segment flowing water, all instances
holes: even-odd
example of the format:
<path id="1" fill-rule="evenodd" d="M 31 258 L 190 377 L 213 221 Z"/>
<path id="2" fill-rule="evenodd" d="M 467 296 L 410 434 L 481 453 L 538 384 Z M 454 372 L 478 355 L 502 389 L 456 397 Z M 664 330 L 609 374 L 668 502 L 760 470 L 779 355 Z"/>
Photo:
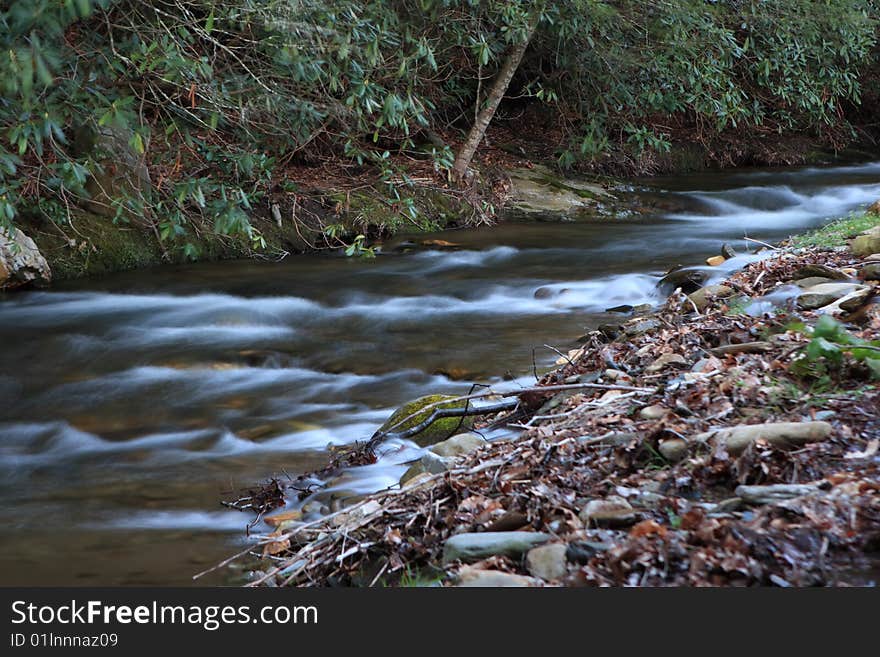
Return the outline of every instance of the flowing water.
<path id="1" fill-rule="evenodd" d="M 744 253 L 750 246 L 744 235 L 772 242 L 880 198 L 880 163 L 823 168 L 738 172 L 642 181 L 633 191 L 657 211 L 627 218 L 567 223 L 516 223 L 438 236 L 462 245 L 458 250 L 430 250 L 384 255 L 372 260 L 297 255 L 278 263 L 247 261 L 160 268 L 58 285 L 51 290 L 12 294 L 0 299 L 0 451 L 0 584 L 186 585 L 193 574 L 242 548 L 249 516 L 221 507 L 218 502 L 243 486 L 320 467 L 326 462 L 328 446 L 366 439 L 398 404 L 426 393 L 468 391 L 473 382 L 528 385 L 533 367 L 545 370 L 557 356 L 547 345 L 568 350 L 577 336 L 608 319 L 607 307 L 657 302 L 655 281 L 670 265 L 698 263 L 728 240 Z M 392 485 L 419 451 L 409 443 L 397 443 L 375 465 L 348 472 L 332 486 L 339 491 L 364 492 Z M 228 573 L 199 580 L 204 583 L 230 582 Z M 534 295 L 543 286 L 551 295 Z"/>

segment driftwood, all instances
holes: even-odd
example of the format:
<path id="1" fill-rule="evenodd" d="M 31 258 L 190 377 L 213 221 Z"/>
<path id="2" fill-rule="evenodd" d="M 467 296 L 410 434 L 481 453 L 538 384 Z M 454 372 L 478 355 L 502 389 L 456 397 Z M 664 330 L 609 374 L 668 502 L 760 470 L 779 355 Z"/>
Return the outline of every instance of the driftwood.
<path id="1" fill-rule="evenodd" d="M 801 484 L 749 485 L 741 485 L 736 488 L 735 494 L 745 502 L 758 505 L 775 503 L 798 497 L 815 493 L 823 490 L 823 485 L 828 486 L 824 481 L 819 483 Z"/>

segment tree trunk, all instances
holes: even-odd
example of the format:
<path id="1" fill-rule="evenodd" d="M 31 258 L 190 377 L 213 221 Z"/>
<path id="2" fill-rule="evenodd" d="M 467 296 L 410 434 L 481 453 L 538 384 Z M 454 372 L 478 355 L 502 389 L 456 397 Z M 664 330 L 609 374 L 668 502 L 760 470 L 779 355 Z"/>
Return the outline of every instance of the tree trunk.
<path id="1" fill-rule="evenodd" d="M 467 176 L 469 166 L 474 154 L 485 134 L 486 130 L 498 107 L 519 65 L 537 26 L 539 17 L 536 13 L 530 21 L 526 35 L 523 41 L 512 46 L 509 50 L 506 58 L 490 90 L 485 107 L 480 111 L 464 143 L 458 153 L 453 166 L 453 174 L 457 180 L 464 180 Z"/>

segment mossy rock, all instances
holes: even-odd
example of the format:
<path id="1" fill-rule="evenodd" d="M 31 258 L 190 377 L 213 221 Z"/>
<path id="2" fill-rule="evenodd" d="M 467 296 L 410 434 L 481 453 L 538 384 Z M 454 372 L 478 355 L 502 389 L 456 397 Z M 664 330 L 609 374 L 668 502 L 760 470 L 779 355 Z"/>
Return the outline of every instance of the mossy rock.
<path id="1" fill-rule="evenodd" d="M 424 407 L 446 400 L 453 400 L 457 397 L 446 395 L 437 394 L 420 397 L 403 405 L 383 424 L 379 431 L 397 433 L 414 427 L 427 419 L 434 410 L 441 408 L 465 408 L 467 401 L 452 401 L 428 408 Z M 473 424 L 473 418 L 467 417 L 451 417 L 437 419 L 420 432 L 411 438 L 414 442 L 423 447 L 443 441 L 454 435 L 471 429 Z"/>

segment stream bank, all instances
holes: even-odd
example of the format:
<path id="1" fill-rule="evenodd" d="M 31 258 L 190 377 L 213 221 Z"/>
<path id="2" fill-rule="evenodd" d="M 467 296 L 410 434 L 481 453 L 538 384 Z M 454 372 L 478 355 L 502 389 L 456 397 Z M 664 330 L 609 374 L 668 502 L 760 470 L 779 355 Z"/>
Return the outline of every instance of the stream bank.
<path id="1" fill-rule="evenodd" d="M 368 496 L 321 519 L 306 522 L 294 511 L 265 518 L 277 530 L 260 541 L 265 561 L 252 576 L 251 585 L 311 585 L 606 586 L 778 586 L 877 585 L 880 574 L 880 395 L 880 307 L 876 297 L 880 275 L 880 217 L 871 229 L 851 241 L 850 248 L 786 248 L 755 256 L 717 283 L 691 291 L 678 286 L 655 312 L 621 322 L 616 330 L 592 330 L 520 399 L 521 409 L 505 421 L 522 431 L 516 437 L 491 441 L 457 439 L 455 457 L 433 448 L 428 464 L 447 454 L 446 463 L 402 480 L 402 486 Z"/>
<path id="2" fill-rule="evenodd" d="M 780 139 L 756 151 L 731 149 L 727 159 L 702 144 L 679 143 L 656 161 L 624 165 L 612 159 L 592 171 L 564 174 L 555 169 L 553 154 L 546 146 L 500 128 L 480 155 L 480 172 L 468 189 L 454 186 L 426 161 L 408 160 L 401 164 L 410 184 L 396 179 L 398 199 L 391 197 L 382 182 L 364 173 L 343 179 L 330 163 L 290 170 L 288 179 L 275 183 L 274 192 L 250 212 L 249 221 L 255 230 L 253 235 L 216 233 L 207 218 L 189 225 L 185 237 L 159 237 L 163 217 L 115 215 L 117 200 L 98 193 L 101 202 L 85 201 L 78 205 L 68 204 L 63 219 L 24 214 L 15 223 L 33 242 L 45 259 L 39 277 L 26 276 L 28 285 L 43 286 L 56 282 L 157 266 L 236 259 L 278 260 L 293 254 L 343 250 L 363 234 L 359 247 L 378 252 L 398 234 L 423 234 L 426 241 L 431 233 L 515 221 L 580 221 L 594 219 L 619 219 L 657 211 L 656 198 L 633 193 L 635 186 L 607 173 L 626 175 L 649 172 L 672 176 L 708 171 L 715 167 L 747 164 L 817 164 L 864 159 L 868 154 L 856 148 L 837 153 L 802 137 Z M 20 280 L 0 275 L 0 289 L 20 287 Z M 131 173 L 116 176 L 149 178 L 138 163 Z M 109 183 L 98 188 L 117 189 Z"/>

